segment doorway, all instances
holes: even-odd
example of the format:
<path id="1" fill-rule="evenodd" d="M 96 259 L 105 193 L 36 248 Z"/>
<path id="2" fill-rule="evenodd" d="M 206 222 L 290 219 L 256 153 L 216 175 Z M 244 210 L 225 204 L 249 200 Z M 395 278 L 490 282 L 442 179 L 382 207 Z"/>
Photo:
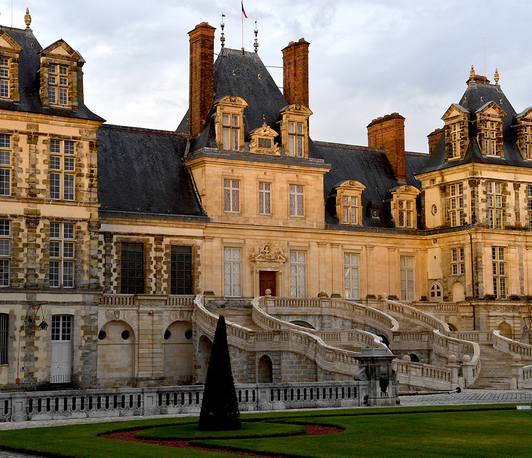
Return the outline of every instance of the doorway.
<path id="1" fill-rule="evenodd" d="M 259 295 L 264 297 L 266 289 L 271 289 L 271 296 L 276 296 L 276 271 L 259 271 L 259 286 L 260 290 Z"/>
<path id="2" fill-rule="evenodd" d="M 51 349 L 51 362 L 50 383 L 69 383 L 71 380 L 72 364 L 72 316 L 68 315 L 52 315 L 52 322 Z"/>

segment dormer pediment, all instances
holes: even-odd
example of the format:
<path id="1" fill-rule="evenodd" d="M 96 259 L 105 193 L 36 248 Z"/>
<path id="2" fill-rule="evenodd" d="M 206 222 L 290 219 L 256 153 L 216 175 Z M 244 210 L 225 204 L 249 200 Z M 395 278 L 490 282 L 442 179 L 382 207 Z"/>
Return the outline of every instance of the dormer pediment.
<path id="1" fill-rule="evenodd" d="M 446 122 L 451 119 L 457 117 L 463 117 L 463 116 L 468 114 L 468 110 L 460 105 L 458 104 L 453 103 L 448 109 L 442 117 L 441 119 Z"/>
<path id="2" fill-rule="evenodd" d="M 302 116 L 307 117 L 313 114 L 311 110 L 307 107 L 303 105 L 297 104 L 293 104 L 285 107 L 279 112 L 282 114 L 290 114 Z"/>
<path id="3" fill-rule="evenodd" d="M 529 107 L 528 107 L 520 113 L 515 116 L 515 118 L 518 122 L 521 121 L 532 122 L 532 106 L 531 106 Z"/>
<path id="4" fill-rule="evenodd" d="M 491 101 L 485 104 L 476 111 L 477 114 L 482 114 L 487 117 L 499 118 L 503 118 L 506 114 L 495 102 Z"/>
<path id="5" fill-rule="evenodd" d="M 274 138 L 278 136 L 277 132 L 268 126 L 264 123 L 261 127 L 253 130 L 249 133 L 251 140 L 249 144 L 249 149 L 251 153 L 264 154 L 268 154 L 280 156 L 280 150 L 277 143 L 274 143 Z"/>
<path id="6" fill-rule="evenodd" d="M 228 95 L 216 100 L 214 104 L 216 106 L 221 105 L 233 107 L 242 109 L 248 106 L 247 102 L 242 98 L 238 96 L 234 96 Z"/>
<path id="7" fill-rule="evenodd" d="M 46 57 L 53 59 L 54 58 L 63 60 L 76 61 L 76 62 L 81 59 L 81 55 L 79 54 L 72 48 L 61 38 L 51 45 L 41 51 L 39 54 L 41 58 Z"/>
<path id="8" fill-rule="evenodd" d="M 334 186 L 334 189 L 339 190 L 351 191 L 355 191 L 360 193 L 367 188 L 366 187 L 365 185 L 358 181 L 352 180 L 348 180 L 343 182 L 342 182 Z"/>
<path id="9" fill-rule="evenodd" d="M 416 196 L 420 194 L 420 190 L 417 188 L 413 186 L 409 185 L 405 185 L 397 187 L 396 187 L 390 190 L 392 194 L 393 195 L 397 194 L 406 195 L 411 195 Z"/>
<path id="10" fill-rule="evenodd" d="M 23 48 L 8 35 L 8 33 L 3 30 L 0 30 L 0 52 L 9 52 L 18 54 Z"/>

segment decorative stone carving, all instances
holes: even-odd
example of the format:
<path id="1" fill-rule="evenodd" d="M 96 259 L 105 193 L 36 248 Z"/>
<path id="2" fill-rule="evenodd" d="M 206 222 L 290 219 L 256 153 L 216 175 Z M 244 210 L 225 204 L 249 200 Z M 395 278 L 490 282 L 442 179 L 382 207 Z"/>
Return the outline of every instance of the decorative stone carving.
<path id="1" fill-rule="evenodd" d="M 280 242 L 267 241 L 261 242 L 249 248 L 249 258 L 255 271 L 264 270 L 272 270 L 279 271 L 288 258 L 288 251 L 286 243 Z"/>
<path id="2" fill-rule="evenodd" d="M 249 149 L 251 153 L 264 154 L 276 155 L 280 156 L 280 150 L 278 144 L 274 143 L 274 139 L 278 134 L 264 123 L 263 123 L 262 127 L 256 129 L 251 132 L 250 133 L 251 140 L 249 144 Z"/>

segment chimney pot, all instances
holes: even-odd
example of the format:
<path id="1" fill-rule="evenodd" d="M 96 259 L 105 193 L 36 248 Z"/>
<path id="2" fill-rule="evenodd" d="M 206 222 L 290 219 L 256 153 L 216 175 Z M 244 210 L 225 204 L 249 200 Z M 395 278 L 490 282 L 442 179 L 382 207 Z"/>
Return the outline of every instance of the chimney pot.
<path id="1" fill-rule="evenodd" d="M 299 104 L 309 108 L 308 72 L 308 53 L 309 43 L 302 37 L 297 43 L 292 41 L 282 50 L 283 54 L 283 93 L 289 105 Z"/>

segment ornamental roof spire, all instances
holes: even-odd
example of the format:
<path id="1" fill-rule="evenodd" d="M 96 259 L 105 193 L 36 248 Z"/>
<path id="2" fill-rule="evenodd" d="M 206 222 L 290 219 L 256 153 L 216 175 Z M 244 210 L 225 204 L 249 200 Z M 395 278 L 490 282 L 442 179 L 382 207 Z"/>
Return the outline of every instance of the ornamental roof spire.
<path id="1" fill-rule="evenodd" d="M 470 78 L 473 78 L 475 76 L 475 72 L 474 67 L 475 66 L 471 65 L 470 76 Z"/>
<path id="2" fill-rule="evenodd" d="M 31 20 L 31 15 L 29 13 L 29 8 L 26 9 L 26 15 L 25 13 L 24 19 L 26 26 L 27 30 L 28 29 L 30 28 Z"/>
<path id="3" fill-rule="evenodd" d="M 497 85 L 498 83 L 500 78 L 499 76 L 498 69 L 496 69 L 495 71 L 494 78 L 495 81 Z"/>

